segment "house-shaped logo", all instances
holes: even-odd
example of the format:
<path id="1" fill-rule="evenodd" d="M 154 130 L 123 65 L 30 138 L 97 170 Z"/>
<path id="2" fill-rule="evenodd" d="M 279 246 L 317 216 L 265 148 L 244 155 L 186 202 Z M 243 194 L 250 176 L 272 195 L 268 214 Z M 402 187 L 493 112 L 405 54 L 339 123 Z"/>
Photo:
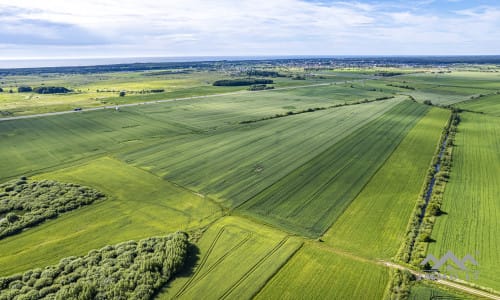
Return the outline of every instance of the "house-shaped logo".
<path id="1" fill-rule="evenodd" d="M 477 277 L 477 271 L 471 270 L 467 268 L 466 263 L 474 266 L 478 266 L 478 263 L 473 256 L 469 254 L 465 255 L 462 259 L 458 259 L 451 250 L 446 253 L 446 254 L 439 259 L 432 254 L 428 254 L 426 258 L 421 263 L 421 265 L 425 265 L 431 262 L 433 263 L 432 267 L 430 271 L 433 272 L 445 271 L 448 273 L 453 273 L 450 275 L 455 275 L 456 278 L 458 278 L 458 271 L 463 271 L 465 272 L 466 279 L 468 280 L 472 271 Z M 454 267 L 454 266 L 458 267 L 458 270 Z M 445 266 L 445 268 L 441 267 Z"/>

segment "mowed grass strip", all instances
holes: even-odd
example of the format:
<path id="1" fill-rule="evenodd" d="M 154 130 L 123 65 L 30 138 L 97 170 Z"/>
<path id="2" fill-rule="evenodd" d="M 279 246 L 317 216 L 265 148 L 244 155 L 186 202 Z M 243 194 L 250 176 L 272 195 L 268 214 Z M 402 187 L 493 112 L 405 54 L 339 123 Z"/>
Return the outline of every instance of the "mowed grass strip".
<path id="1" fill-rule="evenodd" d="M 229 207 L 238 205 L 250 198 L 345 137 L 371 120 L 379 116 L 401 101 L 395 99 L 314 112 L 274 119 L 207 133 L 187 135 L 179 139 L 127 152 L 118 156 L 125 161 L 148 170 L 167 179 L 219 200 Z"/>
<path id="2" fill-rule="evenodd" d="M 477 268 L 478 272 L 477 280 L 471 280 L 477 284 L 493 288 L 500 292 L 500 276 L 498 271 L 500 267 L 500 217 L 500 176 L 500 145 L 499 141 L 500 131 L 500 120 L 495 117 L 463 112 L 455 139 L 455 146 L 453 150 L 453 162 L 451 175 L 445 191 L 441 210 L 447 213 L 438 217 L 434 226 L 432 237 L 436 242 L 430 244 L 428 252 L 439 258 L 450 250 L 460 259 L 467 254 L 471 254 L 479 264 Z"/>
<path id="3" fill-rule="evenodd" d="M 371 262 L 357 260 L 328 250 L 310 243 L 300 249 L 279 272 L 269 282 L 254 299 L 382 299 L 389 279 L 389 271 L 381 265 Z"/>
<path id="4" fill-rule="evenodd" d="M 325 234 L 323 238 L 327 244 L 367 257 L 388 259 L 395 255 L 404 238 L 407 224 L 420 193 L 433 157 L 437 149 L 440 137 L 450 115 L 448 110 L 432 108 L 415 126 L 403 140 L 380 170 L 373 177 L 348 208 Z"/>
<path id="5" fill-rule="evenodd" d="M 370 178 L 391 154 L 408 132 L 429 109 L 425 106 L 409 101 L 404 101 L 391 109 L 378 118 L 368 123 L 301 166 L 244 204 L 239 211 L 244 214 L 249 214 L 288 230 L 309 236 L 320 236 L 339 217 L 351 202 L 363 188 Z"/>
<path id="6" fill-rule="evenodd" d="M 281 232 L 238 217 L 226 217 L 213 224 L 196 244 L 199 248 L 199 259 L 192 273 L 187 278 L 180 275 L 159 295 L 158 299 L 249 299 L 261 289 L 272 275 L 295 253 L 302 243 L 301 239 L 290 237 Z"/>
<path id="7" fill-rule="evenodd" d="M 144 171 L 110 158 L 101 158 L 85 164 L 45 174 L 38 175 L 36 179 L 50 179 L 65 182 L 73 182 L 96 188 L 108 196 L 108 200 L 65 214 L 57 219 L 28 230 L 18 235 L 4 239 L 0 245 L 0 275 L 4 276 L 34 268 L 54 264 L 62 258 L 74 255 L 83 255 L 92 249 L 133 239 L 138 239 L 206 225 L 221 215 L 219 207 L 197 195 L 180 188 Z"/>

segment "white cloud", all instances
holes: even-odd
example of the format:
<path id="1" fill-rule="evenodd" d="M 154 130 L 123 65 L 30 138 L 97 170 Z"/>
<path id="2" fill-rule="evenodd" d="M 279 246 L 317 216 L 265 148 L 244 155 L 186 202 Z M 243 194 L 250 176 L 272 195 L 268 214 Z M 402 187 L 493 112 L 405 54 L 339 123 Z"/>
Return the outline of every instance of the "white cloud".
<path id="1" fill-rule="evenodd" d="M 143 0 L 76 1 L 60 0 L 0 0 L 0 32 L 12 35 L 20 31 L 25 35 L 31 32 L 38 35 L 40 39 L 55 40 L 62 44 L 66 39 L 75 38 L 88 39 L 88 46 L 42 46 L 32 51 L 70 55 L 90 53 L 94 56 L 100 53 L 122 55 L 232 55 L 279 54 L 419 54 L 411 49 L 425 50 L 425 44 L 429 45 L 425 54 L 435 51 L 434 45 L 448 43 L 450 51 L 481 52 L 481 43 L 489 50 L 500 44 L 500 38 L 497 32 L 500 10 L 480 8 L 460 11 L 453 15 L 439 15 L 424 11 L 393 10 L 397 3 L 379 2 L 375 4 L 360 2 L 308 2 L 300 0 L 265 0 L 243 1 L 221 0 L 212 1 L 190 0 L 173 1 Z M 2 43 L 17 45 L 18 53 L 29 53 L 29 49 L 23 49 L 24 44 L 13 38 Z M 476 41 L 476 48 L 457 48 L 461 41 Z M 0 50 L 0 55 L 12 55 L 5 48 Z M 71 26 L 80 30 L 59 30 L 65 26 Z M 440 45 L 439 52 L 447 47 Z M 40 28 L 33 28 L 34 24 L 39 24 Z M 432 1 L 423 0 L 426 4 Z M 43 24 L 59 24 L 49 26 Z"/>

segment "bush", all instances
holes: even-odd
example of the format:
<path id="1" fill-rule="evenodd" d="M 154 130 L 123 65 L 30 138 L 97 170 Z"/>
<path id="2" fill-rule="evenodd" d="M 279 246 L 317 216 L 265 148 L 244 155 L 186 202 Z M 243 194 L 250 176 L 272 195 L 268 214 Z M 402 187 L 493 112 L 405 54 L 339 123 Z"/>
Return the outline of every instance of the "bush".
<path id="1" fill-rule="evenodd" d="M 19 86 L 18 89 L 18 93 L 32 92 L 32 88 L 28 86 Z"/>
<path id="2" fill-rule="evenodd" d="M 243 86 L 259 84 L 274 84 L 273 80 L 267 79 L 234 79 L 232 80 L 219 80 L 214 82 L 212 86 Z"/>
<path id="3" fill-rule="evenodd" d="M 11 299 L 15 293 L 19 299 L 30 299 L 36 295 L 35 299 L 46 297 L 52 299 L 149 299 L 183 266 L 189 244 L 187 234 L 180 232 L 161 237 L 153 237 L 136 242 L 131 241 L 90 251 L 85 257 L 70 257 L 63 259 L 56 265 L 46 267 L 42 272 L 40 269 L 28 271 L 21 275 L 0 278 L 0 299 Z M 100 260 L 100 257 L 106 257 L 117 256 L 114 260 Z M 113 264 L 112 261 L 127 261 L 127 264 Z M 141 251 L 143 246 L 147 246 L 148 251 Z"/>
<path id="4" fill-rule="evenodd" d="M 72 91 L 64 87 L 46 86 L 42 86 L 44 87 L 37 87 L 33 89 L 33 92 L 40 94 L 47 94 L 66 93 L 70 92 Z"/>

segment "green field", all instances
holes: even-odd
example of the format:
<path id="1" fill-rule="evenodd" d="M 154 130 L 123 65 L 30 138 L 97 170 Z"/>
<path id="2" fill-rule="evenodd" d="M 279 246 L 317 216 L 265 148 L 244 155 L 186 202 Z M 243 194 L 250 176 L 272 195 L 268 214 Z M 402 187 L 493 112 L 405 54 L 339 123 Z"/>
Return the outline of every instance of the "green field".
<path id="1" fill-rule="evenodd" d="M 291 237 L 281 232 L 244 219 L 233 217 L 228 217 L 222 219 L 210 227 L 197 244 L 199 248 L 199 260 L 190 276 L 184 277 L 180 276 L 170 283 L 165 291 L 159 295 L 158 299 L 169 299 L 173 298 L 188 299 L 248 299 L 257 293 L 266 283 L 268 279 L 281 268 L 291 256 L 295 253 L 302 243 L 299 238 Z"/>
<path id="2" fill-rule="evenodd" d="M 263 216 L 265 220 L 282 226 L 287 229 L 307 235 L 319 236 L 340 216 L 378 169 L 385 161 L 408 132 L 427 111 L 427 107 L 408 101 L 399 104 L 378 118 L 365 125 L 293 171 L 251 199 L 242 206 L 242 213 L 249 213 L 255 216 Z"/>
<path id="3" fill-rule="evenodd" d="M 284 68 L 265 65 L 264 69 L 282 72 L 289 77 L 273 77 L 275 89 L 249 92 L 246 87 L 212 87 L 213 80 L 241 78 L 247 67 L 238 66 L 183 70 L 178 72 L 150 71 L 83 74 L 54 74 L 2 76 L 1 87 L 7 90 L 22 85 L 66 86 L 76 91 L 66 95 L 39 95 L 31 93 L 0 92 L 0 114 L 5 117 L 85 107 L 81 112 L 13 120 L 0 120 L 0 184 L 8 181 L 47 180 L 84 185 L 103 193 L 106 199 L 67 213 L 2 240 L 0 244 L 0 276 L 9 276 L 32 269 L 57 264 L 62 258 L 85 255 L 92 249 L 179 231 L 189 232 L 191 239 L 185 266 L 156 296 L 161 299 L 383 299 L 398 287 L 412 287 L 410 299 L 427 299 L 433 296 L 464 296 L 439 288 L 439 283 L 398 283 L 404 276 L 392 276 L 397 253 L 407 238 L 407 228 L 436 157 L 440 139 L 453 107 L 475 112 L 460 112 L 461 119 L 454 143 L 450 180 L 445 187 L 444 202 L 428 245 L 428 252 L 440 257 L 450 249 L 460 258 L 467 254 L 473 255 L 479 263 L 476 284 L 499 290 L 500 207 L 497 197 L 500 193 L 500 145 L 497 140 L 500 135 L 500 75 L 494 66 L 403 67 L 366 67 L 291 66 Z M 110 104 L 108 109 L 91 111 L 86 108 Z M 116 109 L 112 104 L 137 104 Z M 2 188 L 0 196 L 6 199 L 11 196 Z M 46 197 L 34 188 L 33 197 Z M 126 97 L 118 97 L 119 90 L 127 90 Z M 0 212 L 0 222 L 11 222 Z M 441 107 L 422 104 L 426 99 Z M 146 92 L 152 89 L 166 89 L 159 93 Z M 158 101 L 185 97 L 195 97 L 172 101 Z"/>
<path id="4" fill-rule="evenodd" d="M 307 244 L 283 267 L 277 275 L 272 278 L 262 291 L 257 295 L 256 299 L 368 299 L 382 299 L 384 294 L 389 277 L 389 271 L 382 266 L 366 261 L 353 259 L 347 256 L 333 252 L 326 248 L 312 244 Z"/>
<path id="5" fill-rule="evenodd" d="M 500 146 L 497 141 L 500 134 L 500 123 L 499 118 L 470 113 L 464 113 L 456 136 L 451 177 L 445 191 L 442 210 L 447 214 L 438 217 L 432 236 L 437 243 L 431 243 L 428 252 L 440 257 L 450 250 L 460 259 L 467 254 L 471 254 L 479 264 L 477 280 L 472 280 L 474 283 L 500 290 L 500 282 L 498 278 L 498 270 L 500 266 L 500 254 L 498 250 L 500 246 L 500 204 L 498 200 L 500 193 L 500 183 L 498 175 L 500 171 Z"/>
<path id="6" fill-rule="evenodd" d="M 173 141 L 168 141 L 152 146 L 138 148 L 119 156 L 124 161 L 148 170 L 157 175 L 197 191 L 225 203 L 228 208 L 242 203 L 338 142 L 371 120 L 381 115 L 399 102 L 396 99 L 365 104 L 349 106 L 303 114 L 232 127 L 223 128 L 198 134 L 185 135 Z M 415 105 L 421 109 L 425 108 Z"/>
<path id="7" fill-rule="evenodd" d="M 101 158 L 82 165 L 59 170 L 54 172 L 37 175 L 36 179 L 50 179 L 65 182 L 73 182 L 97 188 L 108 196 L 108 200 L 62 215 L 57 219 L 38 226 L 18 235 L 4 239 L 0 245 L 0 275 L 7 275 L 33 268 L 57 263 L 62 258 L 73 255 L 85 255 L 89 250 L 133 239 L 137 239 L 164 234 L 178 230 L 186 230 L 208 224 L 222 214 L 220 208 L 209 201 L 182 188 L 176 186 L 148 173 L 110 158 Z"/>
<path id="8" fill-rule="evenodd" d="M 435 152 L 443 129 L 451 114 L 446 110 L 433 108 L 422 118 L 408 134 L 394 152 L 347 209 L 325 234 L 324 239 L 327 244 L 353 252 L 363 256 L 376 258 L 389 259 L 395 255 L 405 236 L 406 227 L 415 203 L 421 191 L 432 157 Z"/>
<path id="9" fill-rule="evenodd" d="M 412 300 L 417 300 L 440 299 L 452 299 L 456 300 L 477 299 L 483 299 L 483 298 L 462 293 L 445 289 L 440 288 L 435 285 L 421 283 L 417 284 L 411 288 L 411 293 L 409 299 Z"/>
<path id="10" fill-rule="evenodd" d="M 484 113 L 488 115 L 497 116 L 495 117 L 500 117 L 500 95 L 496 94 L 488 96 L 482 97 L 477 99 L 466 101 L 456 104 L 455 106 L 462 109 L 469 110 L 475 112 Z"/>

